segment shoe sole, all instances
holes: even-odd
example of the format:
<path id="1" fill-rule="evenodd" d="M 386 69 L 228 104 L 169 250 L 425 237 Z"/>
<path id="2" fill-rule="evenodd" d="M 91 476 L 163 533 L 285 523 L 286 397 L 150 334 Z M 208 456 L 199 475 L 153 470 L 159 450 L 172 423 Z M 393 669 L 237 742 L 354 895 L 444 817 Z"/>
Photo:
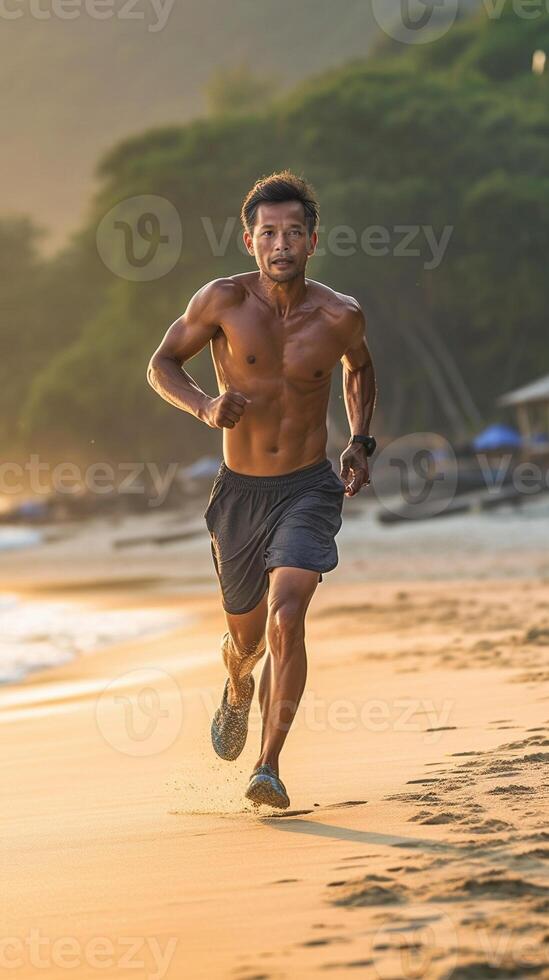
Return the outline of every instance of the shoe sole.
<path id="1" fill-rule="evenodd" d="M 235 761 L 241 754 L 245 746 L 245 740 L 242 746 L 236 749 L 230 750 L 220 747 L 216 741 L 216 734 L 215 730 L 212 730 L 211 737 L 212 746 L 217 756 L 225 761 Z"/>
<path id="2" fill-rule="evenodd" d="M 245 793 L 246 798 L 256 805 L 262 804 L 281 809 L 287 809 L 290 804 L 289 799 L 275 790 L 269 780 L 264 780 L 259 780 L 252 785 Z"/>
<path id="3" fill-rule="evenodd" d="M 221 719 L 220 714 L 221 709 L 217 709 L 214 716 L 211 727 L 211 739 L 212 745 L 218 757 L 226 761 L 235 761 L 241 754 L 245 746 L 247 740 L 249 723 L 249 715 L 255 691 L 255 680 L 251 674 L 252 692 L 250 698 L 250 702 L 244 722 L 245 726 L 245 734 L 240 735 L 241 745 L 237 744 L 236 750 L 229 747 L 218 747 L 215 741 L 220 739 L 219 729 L 217 727 Z"/>

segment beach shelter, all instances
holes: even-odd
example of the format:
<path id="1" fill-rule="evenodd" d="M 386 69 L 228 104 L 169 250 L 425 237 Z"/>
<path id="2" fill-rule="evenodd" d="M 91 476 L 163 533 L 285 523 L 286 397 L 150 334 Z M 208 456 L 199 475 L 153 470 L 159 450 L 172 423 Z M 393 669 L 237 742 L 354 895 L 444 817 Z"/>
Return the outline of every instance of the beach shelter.
<path id="1" fill-rule="evenodd" d="M 544 376 L 500 397 L 497 402 L 498 406 L 512 409 L 515 413 L 519 429 L 525 441 L 534 441 L 541 446 L 543 434 L 547 438 L 549 434 L 549 375 Z"/>

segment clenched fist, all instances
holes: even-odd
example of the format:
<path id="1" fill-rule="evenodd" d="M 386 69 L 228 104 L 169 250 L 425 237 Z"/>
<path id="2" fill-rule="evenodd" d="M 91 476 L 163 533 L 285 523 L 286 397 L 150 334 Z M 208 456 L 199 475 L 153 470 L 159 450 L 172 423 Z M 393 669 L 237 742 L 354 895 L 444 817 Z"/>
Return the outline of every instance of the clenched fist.
<path id="1" fill-rule="evenodd" d="M 225 392 L 216 398 L 212 398 L 208 406 L 206 418 L 207 424 L 214 428 L 234 427 L 240 420 L 245 410 L 247 404 L 251 404 L 251 400 L 239 392 L 230 390 Z"/>
<path id="2" fill-rule="evenodd" d="M 341 455 L 340 459 L 341 469 L 341 478 L 345 485 L 345 493 L 347 497 L 352 497 L 356 495 L 362 487 L 370 485 L 369 462 L 364 446 L 359 446 L 351 443 Z"/>

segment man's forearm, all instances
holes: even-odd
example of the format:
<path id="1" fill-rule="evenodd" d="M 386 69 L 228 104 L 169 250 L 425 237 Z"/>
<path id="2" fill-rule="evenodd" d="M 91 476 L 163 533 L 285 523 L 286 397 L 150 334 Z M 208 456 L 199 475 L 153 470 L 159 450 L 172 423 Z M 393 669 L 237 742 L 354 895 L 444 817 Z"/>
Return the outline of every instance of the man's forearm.
<path id="1" fill-rule="evenodd" d="M 195 416 L 201 421 L 208 423 L 207 411 L 212 398 L 205 393 L 188 373 L 171 358 L 160 358 L 150 364 L 147 373 L 148 382 L 161 397 L 174 406 Z"/>
<path id="2" fill-rule="evenodd" d="M 351 434 L 364 435 L 370 435 L 370 425 L 374 410 L 377 393 L 375 374 L 372 360 L 361 367 L 353 371 L 344 368 L 343 377 L 343 384 L 344 398 Z"/>

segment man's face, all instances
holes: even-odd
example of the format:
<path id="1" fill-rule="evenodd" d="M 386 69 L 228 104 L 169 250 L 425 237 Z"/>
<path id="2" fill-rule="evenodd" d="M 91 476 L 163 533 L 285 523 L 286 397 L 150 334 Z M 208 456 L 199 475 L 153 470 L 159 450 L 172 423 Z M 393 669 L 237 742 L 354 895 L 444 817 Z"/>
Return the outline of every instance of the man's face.
<path id="1" fill-rule="evenodd" d="M 316 231 L 309 237 L 306 225 L 303 205 L 298 200 L 271 204 L 262 204 L 258 207 L 252 236 L 245 232 L 244 239 L 249 252 L 254 255 L 259 269 L 273 281 L 281 283 L 290 281 L 304 273 L 308 259 L 314 252 L 317 242 Z"/>

